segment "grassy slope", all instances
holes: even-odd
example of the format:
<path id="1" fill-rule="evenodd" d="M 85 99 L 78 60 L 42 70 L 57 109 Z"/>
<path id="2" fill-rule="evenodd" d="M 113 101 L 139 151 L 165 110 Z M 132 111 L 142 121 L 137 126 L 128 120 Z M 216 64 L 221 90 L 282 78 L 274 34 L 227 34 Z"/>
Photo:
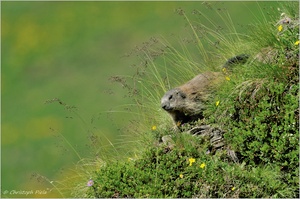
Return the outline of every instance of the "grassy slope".
<path id="1" fill-rule="evenodd" d="M 271 152 L 272 158 L 268 160 L 268 154 L 272 149 L 264 148 L 264 154 L 257 154 L 261 159 L 253 161 L 252 157 L 246 158 L 252 149 L 261 148 L 257 144 L 249 147 L 244 145 L 238 146 L 243 141 L 261 139 L 261 135 L 257 131 L 255 136 L 241 137 L 230 135 L 239 135 L 240 122 L 233 121 L 229 126 L 226 117 L 217 117 L 221 115 L 231 114 L 235 109 L 227 110 L 227 107 L 249 108 L 257 104 L 245 101 L 248 97 L 246 91 L 240 101 L 234 101 L 240 85 L 251 80 L 247 87 L 256 86 L 256 82 L 264 84 L 258 97 L 266 93 L 265 87 L 273 86 L 270 100 L 275 104 L 286 107 L 277 121 L 284 121 L 280 126 L 285 130 L 277 131 L 284 134 L 288 133 L 289 141 L 284 143 L 281 148 L 288 144 L 299 141 L 295 134 L 298 130 L 297 113 L 293 112 L 294 108 L 298 106 L 298 95 L 297 84 L 297 67 L 290 64 L 285 68 L 278 64 L 265 65 L 248 63 L 244 66 L 236 67 L 234 72 L 230 75 L 231 81 L 227 82 L 207 107 L 208 121 L 201 122 L 217 123 L 229 132 L 225 137 L 234 149 L 242 150 L 241 156 L 243 161 L 239 164 L 230 163 L 222 154 L 215 156 L 206 155 L 208 145 L 207 141 L 187 135 L 170 131 L 172 124 L 169 116 L 161 110 L 158 103 L 162 94 L 169 89 L 184 82 L 200 72 L 208 70 L 221 71 L 216 67 L 211 68 L 207 66 L 220 66 L 227 58 L 245 51 L 253 55 L 258 52 L 260 48 L 271 45 L 280 50 L 283 61 L 285 56 L 285 47 L 287 43 L 292 48 L 292 52 L 297 52 L 298 46 L 294 44 L 297 37 L 294 32 L 292 37 L 287 35 L 288 31 L 278 32 L 275 20 L 262 23 L 260 29 L 256 26 L 248 28 L 256 32 L 250 41 L 248 35 L 237 35 L 235 30 L 243 27 L 239 24 L 235 25 L 229 22 L 225 26 L 225 32 L 217 26 L 212 26 L 202 13 L 195 13 L 196 22 L 192 20 L 187 28 L 192 31 L 174 47 L 170 43 L 172 38 L 155 40 L 151 41 L 138 51 L 140 59 L 144 64 L 138 67 L 140 74 L 136 74 L 133 79 L 135 87 L 128 87 L 134 101 L 133 106 L 128 108 L 138 113 L 138 120 L 133 122 L 129 127 L 128 132 L 134 135 L 125 135 L 116 148 L 127 149 L 108 155 L 100 154 L 100 158 L 89 160 L 82 160 L 74 170 L 64 172 L 62 181 L 55 185 L 62 193 L 72 191 L 72 196 L 83 197 L 89 196 L 108 197 L 116 196 L 123 197 L 127 196 L 144 197 L 240 197 L 294 197 L 297 183 L 297 171 L 290 177 L 285 164 L 277 164 L 281 157 L 270 164 L 276 154 Z M 166 146 L 156 144 L 161 136 L 167 134 L 174 134 L 173 140 L 177 146 L 171 151 L 167 151 Z M 231 21 L 230 17 L 227 12 L 222 10 L 220 20 Z M 95 184 L 91 187 L 85 186 L 88 179 L 92 179 Z M 292 90 L 286 95 L 285 85 L 292 85 Z M 290 154 L 294 159 L 294 165 L 289 169 L 293 171 L 298 156 Z M 186 19 L 191 17 L 183 15 L 182 10 L 177 10 L 179 15 Z M 36 126 L 49 126 L 46 120 L 44 124 L 38 121 Z M 39 145 L 49 152 L 49 148 L 43 142 Z M 278 95 L 284 95 L 288 97 L 276 101 Z M 245 115 L 241 119 L 244 123 L 251 115 Z M 189 166 L 190 158 L 195 158 L 195 163 Z M 258 108 L 265 109 L 266 104 L 258 104 Z M 195 33 L 199 36 L 201 41 L 195 40 Z M 27 132 L 36 132 L 32 128 L 28 128 Z M 289 150 L 297 153 L 293 145 Z M 279 19 L 280 11 L 273 18 Z M 201 4 L 208 7 L 207 12 L 211 12 L 209 5 Z M 139 89 L 139 93 L 132 92 L 135 88 Z M 216 101 L 220 101 L 219 107 L 215 105 Z M 101 151 L 101 147 L 92 145 L 97 149 Z M 250 110 L 255 113 L 261 109 Z M 279 137 L 277 134 L 267 136 Z M 289 156 L 282 159 L 290 160 Z M 283 120 L 287 114 L 288 120 Z M 266 128 L 262 126 L 258 131 Z M 128 147 L 132 148 L 128 154 Z M 266 122 L 275 122 L 272 119 Z M 291 122 L 294 126 L 288 126 Z M 46 164 L 52 169 L 52 165 Z M 295 179 L 287 181 L 283 179 Z M 127 82 L 132 83 L 130 78 Z M 248 127 L 242 126 L 243 130 Z M 267 113 L 262 112 L 262 116 Z M 277 140 L 282 141 L 282 137 Z M 100 144 L 95 141 L 95 145 Z"/>
<path id="2" fill-rule="evenodd" d="M 214 124 L 226 130 L 225 139 L 228 145 L 238 152 L 241 163 L 234 163 L 228 159 L 224 153 L 213 155 L 206 155 L 209 144 L 208 140 L 186 134 L 172 132 L 164 121 L 168 120 L 163 113 L 158 112 L 153 116 L 144 116 L 149 122 L 141 125 L 161 124 L 152 128 L 152 133 L 142 129 L 143 134 L 151 134 L 140 146 L 144 148 L 127 160 L 113 161 L 107 161 L 99 166 L 97 171 L 91 174 L 93 185 L 82 190 L 88 189 L 86 196 L 95 197 L 234 197 L 297 197 L 299 188 L 299 167 L 298 107 L 298 78 L 299 56 L 298 49 L 299 41 L 298 22 L 296 18 L 296 26 L 288 25 L 279 26 L 275 21 L 259 24 L 254 27 L 250 27 L 255 33 L 242 37 L 235 35 L 233 40 L 217 36 L 217 32 L 212 32 L 206 39 L 218 38 L 222 41 L 228 42 L 226 46 L 221 46 L 210 54 L 201 50 L 202 44 L 196 41 L 198 49 L 203 58 L 215 55 L 216 60 L 226 57 L 231 53 L 245 52 L 245 45 L 251 54 L 255 54 L 265 47 L 271 46 L 276 52 L 276 56 L 266 63 L 258 62 L 252 59 L 244 65 L 235 67 L 232 73 L 225 74 L 231 79 L 221 86 L 209 104 L 206 114 L 206 120 L 199 122 Z M 199 64 L 190 56 L 190 52 L 183 46 L 182 52 L 168 47 L 166 55 L 159 54 L 165 62 L 170 60 L 178 64 L 184 63 L 187 69 L 180 71 L 169 71 L 164 78 L 160 78 L 158 68 L 155 61 L 147 56 L 151 70 L 148 74 L 153 75 L 153 81 L 158 82 L 154 85 L 144 80 L 143 96 L 153 96 L 153 101 L 146 105 L 150 106 L 158 102 L 157 90 L 168 89 L 168 83 L 174 73 L 188 74 L 198 72 L 192 67 Z M 174 147 L 169 147 L 158 142 L 162 135 L 172 134 Z M 285 11 L 291 17 L 298 16 L 297 12 L 289 7 Z M 155 50 L 148 48 L 145 54 L 148 55 Z M 179 10 L 179 14 L 186 16 L 183 12 Z M 143 111 L 149 112 L 149 109 L 142 108 Z M 200 34 L 194 28 L 194 34 Z M 162 47 L 167 43 L 163 40 Z M 275 18 L 279 19 L 280 12 Z M 151 90 L 147 86 L 152 85 Z"/>
<path id="3" fill-rule="evenodd" d="M 51 188 L 50 183 L 42 183 L 40 179 L 36 180 L 30 175 L 37 173 L 53 178 L 60 176 L 61 169 L 72 167 L 79 159 L 77 155 L 61 137 L 60 132 L 82 157 L 91 156 L 98 152 L 91 143 L 89 137 L 92 133 L 88 132 L 90 126 L 98 128 L 93 130 L 92 134 L 104 135 L 114 142 L 119 136 L 119 129 L 128 117 L 128 113 L 120 114 L 106 114 L 111 109 L 128 102 L 124 97 L 126 91 L 108 80 L 112 74 L 133 74 L 130 68 L 131 58 L 122 57 L 135 45 L 156 34 L 169 33 L 177 30 L 178 20 L 172 17 L 174 8 L 179 7 L 193 8 L 195 3 L 175 2 L 31 2 L 1 2 L 1 122 L 2 190 L 27 190 L 36 189 L 45 190 Z M 57 97 L 69 104 L 78 106 L 78 113 L 89 126 L 85 125 L 76 115 L 66 110 L 57 103 L 53 104 L 43 104 L 46 100 Z M 25 197 L 24 194 L 9 194 L 1 197 Z M 60 196 L 52 191 L 46 196 L 51 197 Z M 110 143 L 105 140 L 100 144 L 106 146 Z M 35 197 L 33 194 L 26 197 Z M 41 197 L 46 195 L 36 195 Z"/>

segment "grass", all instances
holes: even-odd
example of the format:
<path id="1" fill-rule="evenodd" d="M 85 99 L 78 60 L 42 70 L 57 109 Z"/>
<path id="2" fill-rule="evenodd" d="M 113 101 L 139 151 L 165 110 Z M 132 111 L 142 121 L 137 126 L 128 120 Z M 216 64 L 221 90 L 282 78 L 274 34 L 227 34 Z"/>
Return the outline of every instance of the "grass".
<path id="1" fill-rule="evenodd" d="M 68 156 L 65 161 L 73 163 L 75 168 L 63 171 L 56 181 L 39 174 L 33 176 L 38 182 L 49 183 L 60 196 L 85 197 L 293 197 L 298 196 L 296 190 L 298 182 L 297 177 L 297 141 L 296 132 L 298 127 L 295 109 L 297 105 L 298 92 L 294 84 L 299 81 L 295 77 L 296 67 L 285 61 L 286 45 L 293 58 L 297 58 L 297 32 L 282 31 L 278 32 L 278 26 L 274 26 L 276 20 L 270 21 L 269 18 L 278 19 L 282 11 L 265 16 L 264 22 L 244 27 L 250 34 L 239 34 L 240 25 L 236 25 L 230 11 L 213 7 L 214 3 L 200 3 L 206 10 L 193 10 L 192 17 L 181 9 L 176 10 L 177 14 L 186 20 L 188 31 L 182 36 L 153 37 L 129 53 L 128 57 L 137 57 L 138 63 L 130 69 L 137 72 L 132 76 L 114 76 L 110 80 L 121 84 L 125 89 L 128 103 L 103 113 L 93 115 L 91 119 L 86 119 L 80 110 L 58 99 L 51 101 L 63 106 L 72 129 L 65 130 L 59 122 L 51 131 L 56 137 L 59 146 Z M 195 137 L 182 133 L 174 132 L 172 120 L 159 106 L 160 97 L 168 90 L 187 81 L 199 73 L 206 71 L 222 72 L 220 67 L 228 58 L 241 53 L 249 53 L 253 58 L 260 48 L 271 46 L 280 51 L 278 60 L 285 62 L 291 71 L 276 62 L 263 64 L 255 62 L 250 62 L 234 68 L 226 76 L 230 77 L 230 81 L 226 81 L 207 105 L 206 119 L 198 123 L 209 123 L 223 128 L 228 133 L 224 135 L 228 146 L 238 151 L 241 160 L 238 164 L 231 162 L 224 151 L 213 155 L 207 155 L 210 145 L 206 138 Z M 100 27 L 92 31 L 92 23 L 83 23 L 92 19 L 76 20 L 85 24 L 85 39 L 79 40 L 83 43 L 77 48 L 72 48 L 73 56 L 58 52 L 54 53 L 62 63 L 57 62 L 45 63 L 40 59 L 29 72 L 35 79 L 24 77 L 29 83 L 20 89 L 43 83 L 48 79 L 34 72 L 40 63 L 50 65 L 70 64 L 80 68 L 77 74 L 88 76 L 91 72 L 97 76 L 94 72 L 95 64 L 90 65 L 92 58 L 88 51 L 81 53 L 89 44 L 97 55 L 94 43 L 87 38 L 99 38 Z M 14 64 L 23 62 L 28 65 L 41 54 L 50 55 L 48 50 L 53 48 L 53 40 L 49 40 L 42 52 L 36 49 L 36 43 L 30 42 L 39 31 L 39 27 L 31 23 L 33 15 L 26 15 L 24 19 L 26 27 L 33 27 L 33 32 L 20 31 L 30 48 L 20 52 L 22 56 L 15 60 L 5 59 L 5 64 Z M 122 113 L 134 116 L 127 128 L 120 130 L 117 141 L 113 142 L 104 126 L 115 126 L 111 121 L 111 114 Z M 248 102 L 247 99 L 254 94 L 261 101 L 272 101 L 272 106 L 284 107 L 278 118 L 261 110 L 268 108 L 272 111 L 267 103 Z M 49 87 L 67 95 L 61 82 L 66 82 L 65 77 L 68 71 L 65 67 L 60 73 L 60 77 Z M 65 31 L 80 32 L 76 23 L 71 23 L 75 25 L 54 27 L 48 33 L 58 36 Z M 16 72 L 26 70 L 21 68 L 15 68 L 11 71 L 5 68 L 5 75 L 14 77 L 8 79 L 13 88 L 17 87 L 13 80 L 17 79 Z M 72 80 L 72 84 L 77 90 L 80 85 L 84 91 L 93 86 L 81 77 L 77 83 Z M 241 125 L 253 118 L 253 114 L 262 118 L 267 115 L 271 120 L 265 121 L 261 119 L 252 124 L 252 128 Z M 171 134 L 174 146 L 166 145 L 161 143 L 162 136 Z M 65 49 L 79 38 L 75 35 L 61 44 L 60 49 Z M 62 17 L 72 21 L 74 9 L 62 10 Z M 37 136 L 41 126 L 50 126 L 47 122 L 38 122 L 38 132 L 28 127 L 28 131 Z M 39 140 L 39 146 L 49 153 L 53 150 L 46 143 Z M 82 96 L 70 95 L 67 99 L 75 104 Z M 35 94 L 39 90 L 31 90 L 28 100 L 36 102 Z M 261 125 L 261 122 L 272 123 L 283 121 L 277 127 Z M 297 15 L 291 6 L 285 12 L 293 18 Z M 117 39 L 110 48 L 115 48 L 122 40 L 115 30 Z M 22 118 L 21 114 L 5 110 L 11 117 Z M 229 122 L 231 114 L 240 116 L 242 122 L 233 120 Z M 43 165 L 53 171 L 53 163 L 43 161 Z M 20 98 L 5 94 L 6 105 L 8 101 Z M 274 7 L 261 8 L 263 14 L 268 11 L 274 12 Z M 100 118 L 110 122 L 95 127 Z M 85 8 L 73 6 L 82 16 Z M 58 66 L 50 69 L 50 74 L 57 74 Z M 218 17 L 214 21 L 208 12 L 215 12 Z M 248 110 L 249 115 L 236 111 L 237 107 L 244 111 Z M 48 34 L 43 34 L 37 37 L 40 42 Z M 152 26 L 147 26 L 141 19 L 140 24 L 152 30 Z M 266 93 L 271 96 L 268 100 L 261 97 Z M 85 99 L 96 94 L 91 91 L 92 95 L 84 94 Z M 293 87 L 288 93 L 285 88 L 288 85 Z M 72 140 L 64 134 L 64 130 L 72 136 Z M 113 13 L 115 22 L 121 21 Z M 15 110 L 19 106 L 5 106 Z M 22 99 L 24 109 L 29 107 Z M 242 142 L 249 142 L 249 145 L 238 145 Z M 39 23 L 43 24 L 43 18 L 38 18 Z M 52 156 L 43 154 L 47 160 Z M 10 179 L 14 179 L 13 175 L 7 173 Z M 75 132 L 80 132 L 80 137 L 75 136 Z M 86 63 L 92 67 L 83 68 Z M 35 103 L 35 110 L 41 108 Z M 291 164 L 287 165 L 285 161 L 291 160 Z M 91 13 L 101 13 L 94 9 Z M 64 41 L 63 35 L 57 38 Z M 242 130 L 245 136 L 239 136 Z M 190 165 L 192 158 L 196 161 Z M 5 89 L 6 94 L 11 89 Z M 285 148 L 289 143 L 291 148 Z M 124 23 L 122 29 L 128 25 Z M 85 57 L 83 61 L 78 58 Z M 4 132 L 16 132 L 12 130 Z"/>
<path id="2" fill-rule="evenodd" d="M 133 87 L 125 86 L 133 93 L 132 97 L 141 118 L 133 126 L 132 131 L 135 137 L 141 138 L 136 144 L 137 155 L 126 160 L 111 161 L 107 160 L 93 175 L 84 197 L 171 197 L 182 198 L 199 197 L 209 198 L 213 197 L 254 198 L 260 197 L 269 198 L 299 197 L 299 171 L 298 100 L 299 96 L 298 89 L 299 45 L 298 14 L 290 6 L 283 11 L 292 19 L 289 24 L 277 24 L 276 20 L 263 22 L 254 26 L 250 26 L 252 33 L 245 35 L 237 33 L 228 13 L 219 13 L 226 27 L 226 32 L 217 32 L 213 28 L 217 27 L 212 20 L 210 26 L 200 25 L 201 29 L 197 29 L 183 10 L 178 10 L 178 14 L 184 16 L 195 39 L 190 41 L 194 46 L 194 51 L 190 50 L 187 43 L 181 44 L 181 48 L 174 48 L 164 39 L 153 39 L 145 45 L 138 49 L 142 63 L 138 68 L 138 72 L 133 78 Z M 203 124 L 210 124 L 225 130 L 224 138 L 228 148 L 236 151 L 240 160 L 236 164 L 227 155 L 227 150 L 218 151 L 214 154 L 209 154 L 210 144 L 209 138 L 193 136 L 182 132 L 172 131 L 171 122 L 167 114 L 161 111 L 158 102 L 163 93 L 170 89 L 172 84 L 183 82 L 199 72 L 214 70 L 225 74 L 224 82 L 217 90 L 207 105 L 204 119 L 198 123 Z M 251 53 L 252 57 L 246 64 L 236 66 L 230 71 L 222 71 L 217 67 L 210 68 L 212 62 L 216 66 L 221 66 L 225 59 L 242 51 Z M 253 55 L 258 54 L 265 47 L 271 47 L 276 53 L 271 59 L 266 61 L 256 60 Z M 163 135 L 171 135 L 171 144 L 160 142 Z M 280 18 L 281 10 L 273 18 Z M 207 44 L 212 45 L 206 51 Z M 201 62 L 197 59 L 195 55 L 200 57 Z"/>
<path id="3" fill-rule="evenodd" d="M 177 28 L 177 20 L 170 17 L 173 13 L 173 7 L 192 7 L 194 3 L 178 2 L 10 2 L 1 2 L 1 92 L 1 114 L 2 190 L 27 190 L 36 189 L 43 190 L 52 186 L 47 183 L 43 184 L 30 179 L 31 173 L 37 173 L 54 179 L 58 179 L 62 168 L 72 168 L 79 158 L 61 138 L 60 134 L 64 136 L 72 145 L 80 156 L 85 158 L 115 150 L 110 148 L 112 143 L 117 143 L 123 141 L 118 139 L 122 136 L 119 130 L 130 116 L 128 110 L 123 114 L 110 111 L 119 105 L 131 102 L 123 97 L 126 93 L 123 89 L 107 80 L 113 74 L 132 74 L 133 72 L 129 66 L 132 58 L 121 57 L 136 44 L 153 35 L 172 31 Z M 58 104 L 44 104 L 45 100 L 58 98 L 71 105 L 75 105 L 78 113 L 84 122 L 74 113 L 67 111 Z M 93 134 L 98 136 L 98 144 L 90 144 L 90 131 L 94 126 Z M 8 195 L 1 197 L 26 197 L 23 195 Z M 48 197 L 57 197 L 53 190 Z M 141 12 L 132 12 L 133 7 Z"/>

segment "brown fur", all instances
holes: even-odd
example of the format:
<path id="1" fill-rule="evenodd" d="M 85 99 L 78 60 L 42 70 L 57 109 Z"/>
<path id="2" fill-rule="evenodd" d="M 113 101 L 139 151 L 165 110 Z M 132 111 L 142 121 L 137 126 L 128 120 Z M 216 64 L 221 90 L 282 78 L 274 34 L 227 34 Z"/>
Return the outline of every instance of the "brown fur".
<path id="1" fill-rule="evenodd" d="M 198 75 L 186 83 L 165 93 L 161 100 L 161 107 L 165 110 L 171 115 L 177 126 L 179 126 L 182 124 L 204 118 L 203 117 L 203 112 L 205 108 L 205 102 L 212 96 L 210 96 L 215 90 L 217 85 L 225 79 L 223 73 L 219 72 L 206 72 Z M 224 70 L 230 69 L 231 66 L 238 64 L 245 64 L 250 55 L 245 54 L 241 54 L 228 59 L 222 67 Z"/>
<path id="2" fill-rule="evenodd" d="M 214 88 L 223 77 L 222 73 L 214 72 L 205 72 L 207 73 L 200 74 L 195 77 L 191 80 L 179 87 L 173 89 L 165 93 L 161 100 L 161 107 L 169 113 L 172 117 L 175 122 L 178 126 L 185 123 L 199 119 L 203 118 L 203 114 L 204 106 L 205 102 L 209 99 L 210 94 L 213 92 Z"/>

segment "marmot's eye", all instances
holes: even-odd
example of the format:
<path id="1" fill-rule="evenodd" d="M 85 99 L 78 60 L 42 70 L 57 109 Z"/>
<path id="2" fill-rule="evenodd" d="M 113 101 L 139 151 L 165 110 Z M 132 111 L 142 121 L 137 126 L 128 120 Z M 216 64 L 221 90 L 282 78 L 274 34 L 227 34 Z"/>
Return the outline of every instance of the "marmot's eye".
<path id="1" fill-rule="evenodd" d="M 173 95 L 170 95 L 169 98 L 170 101 L 173 97 Z"/>

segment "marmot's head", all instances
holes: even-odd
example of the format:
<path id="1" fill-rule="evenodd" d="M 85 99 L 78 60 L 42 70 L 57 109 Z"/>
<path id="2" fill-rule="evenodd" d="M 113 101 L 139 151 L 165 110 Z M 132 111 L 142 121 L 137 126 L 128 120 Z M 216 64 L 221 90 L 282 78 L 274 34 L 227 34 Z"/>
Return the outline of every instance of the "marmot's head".
<path id="1" fill-rule="evenodd" d="M 183 92 L 180 87 L 179 88 L 175 88 L 166 92 L 164 96 L 162 97 L 161 102 L 161 107 L 171 115 L 173 119 L 177 126 L 178 125 L 183 124 L 203 117 L 202 114 L 203 109 L 203 105 L 199 100 L 195 100 L 195 98 L 191 98 L 191 96 L 187 93 Z"/>
<path id="2" fill-rule="evenodd" d="M 161 107 L 168 112 L 176 111 L 177 110 L 181 109 L 183 104 L 185 104 L 186 94 L 182 92 L 179 88 L 175 88 L 175 89 L 170 90 L 167 92 L 165 94 L 162 98 L 161 101 Z"/>
<path id="3" fill-rule="evenodd" d="M 171 115 L 174 121 L 177 125 L 182 124 L 193 121 L 203 118 L 203 112 L 205 108 L 205 104 L 209 97 L 213 89 L 212 85 L 215 85 L 220 74 L 221 73 L 207 72 L 206 73 L 200 74 L 181 86 L 168 91 L 164 95 L 161 100 L 161 107 Z"/>

